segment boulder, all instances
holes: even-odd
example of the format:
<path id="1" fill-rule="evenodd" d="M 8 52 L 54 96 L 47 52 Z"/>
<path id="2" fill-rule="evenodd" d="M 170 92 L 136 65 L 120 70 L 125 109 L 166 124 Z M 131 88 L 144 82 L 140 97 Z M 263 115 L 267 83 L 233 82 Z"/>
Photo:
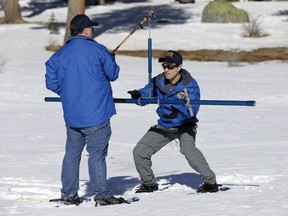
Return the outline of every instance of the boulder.
<path id="1" fill-rule="evenodd" d="M 242 23 L 249 22 L 249 16 L 247 12 L 241 9 L 239 9 L 232 5 L 232 3 L 231 3 L 226 0 L 213 0 L 215 1 L 209 3 L 204 9 L 202 15 L 202 22 L 209 23 Z"/>

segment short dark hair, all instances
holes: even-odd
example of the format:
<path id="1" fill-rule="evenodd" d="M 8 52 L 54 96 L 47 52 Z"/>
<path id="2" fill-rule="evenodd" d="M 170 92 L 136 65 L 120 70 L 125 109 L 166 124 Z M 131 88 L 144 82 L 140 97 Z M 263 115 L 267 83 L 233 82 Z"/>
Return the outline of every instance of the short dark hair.
<path id="1" fill-rule="evenodd" d="M 84 30 L 84 29 L 80 30 L 70 30 L 70 32 L 71 36 L 75 36 L 79 34 L 82 34 Z"/>

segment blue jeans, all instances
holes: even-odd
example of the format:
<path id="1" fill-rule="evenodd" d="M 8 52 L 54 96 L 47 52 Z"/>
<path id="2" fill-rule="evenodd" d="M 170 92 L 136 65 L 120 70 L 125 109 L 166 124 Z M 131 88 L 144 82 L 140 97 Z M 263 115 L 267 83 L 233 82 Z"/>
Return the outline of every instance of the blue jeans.
<path id="1" fill-rule="evenodd" d="M 91 189 L 97 198 L 107 198 L 112 196 L 112 192 L 108 189 L 107 182 L 107 173 L 106 162 L 105 157 L 107 156 L 108 146 L 108 142 L 111 136 L 111 131 L 110 122 L 109 120 L 99 125 L 85 128 L 72 128 L 67 125 L 66 124 L 67 136 L 65 154 L 63 161 L 61 179 L 62 183 L 62 187 L 61 191 L 62 197 L 74 197 L 77 193 L 79 189 L 79 168 L 81 159 L 81 155 L 84 148 L 86 144 L 87 151 L 89 154 L 88 164 L 90 180 L 90 185 Z"/>

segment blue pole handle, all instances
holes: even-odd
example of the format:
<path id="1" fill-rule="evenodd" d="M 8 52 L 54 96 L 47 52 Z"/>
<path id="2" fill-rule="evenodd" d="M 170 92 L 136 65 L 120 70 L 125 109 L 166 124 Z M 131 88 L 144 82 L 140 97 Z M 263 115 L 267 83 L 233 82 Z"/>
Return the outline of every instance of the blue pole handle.
<path id="1" fill-rule="evenodd" d="M 184 105 L 188 103 L 185 99 L 181 100 L 169 100 L 154 98 L 141 98 L 137 99 L 121 98 L 114 98 L 114 102 L 117 103 L 129 103 L 141 105 L 154 104 L 160 104 L 158 105 L 165 104 L 182 104 Z M 245 101 L 235 100 L 190 100 L 190 104 L 193 105 L 207 105 L 234 106 L 256 106 L 256 101 L 252 100 Z M 59 97 L 45 97 L 45 102 L 61 102 L 61 98 Z"/>
<path id="2" fill-rule="evenodd" d="M 150 37 L 148 40 L 148 82 L 151 86 L 152 78 L 152 40 Z"/>

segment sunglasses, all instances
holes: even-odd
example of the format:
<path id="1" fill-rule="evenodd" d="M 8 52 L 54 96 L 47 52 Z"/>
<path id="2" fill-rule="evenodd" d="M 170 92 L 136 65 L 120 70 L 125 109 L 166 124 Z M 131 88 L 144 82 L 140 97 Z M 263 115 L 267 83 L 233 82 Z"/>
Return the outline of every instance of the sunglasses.
<path id="1" fill-rule="evenodd" d="M 164 64 L 163 62 L 162 67 L 165 71 L 166 67 L 168 70 L 172 70 L 176 68 L 177 67 L 179 67 L 174 63 L 168 64 Z"/>

